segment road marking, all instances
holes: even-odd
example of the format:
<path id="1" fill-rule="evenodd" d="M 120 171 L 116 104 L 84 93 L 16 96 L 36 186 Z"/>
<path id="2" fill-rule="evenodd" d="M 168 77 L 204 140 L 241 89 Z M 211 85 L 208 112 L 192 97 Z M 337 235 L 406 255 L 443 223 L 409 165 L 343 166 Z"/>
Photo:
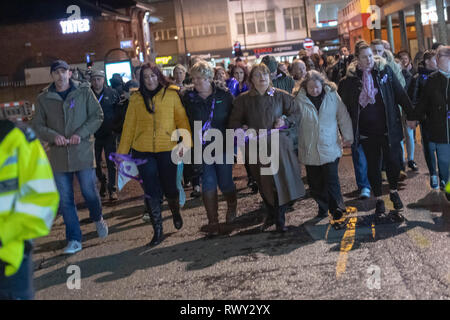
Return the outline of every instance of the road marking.
<path id="1" fill-rule="evenodd" d="M 407 231 L 408 236 L 411 238 L 418 247 L 423 249 L 428 248 L 432 245 L 431 244 L 429 240 L 419 231 L 415 229 L 412 229 Z"/>
<path id="2" fill-rule="evenodd" d="M 346 230 L 342 239 L 341 244 L 340 252 L 336 268 L 336 277 L 339 279 L 341 275 L 345 272 L 348 257 L 348 253 L 352 248 L 354 244 L 355 240 L 355 231 L 356 227 L 357 217 L 351 217 L 349 221 L 346 226 Z"/>

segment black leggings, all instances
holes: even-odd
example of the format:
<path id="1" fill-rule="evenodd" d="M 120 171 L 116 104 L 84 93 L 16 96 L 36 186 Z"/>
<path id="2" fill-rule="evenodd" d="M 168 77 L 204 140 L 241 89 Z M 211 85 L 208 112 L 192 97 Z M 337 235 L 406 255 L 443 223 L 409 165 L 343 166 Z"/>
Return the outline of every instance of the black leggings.
<path id="1" fill-rule="evenodd" d="M 398 186 L 398 181 L 400 170 L 399 155 L 401 152 L 401 147 L 400 142 L 394 143 L 390 145 L 386 136 L 372 136 L 360 140 L 368 163 L 368 177 L 374 194 L 377 198 L 382 195 L 382 180 L 381 176 L 382 160 L 384 160 L 386 167 L 386 171 L 389 184 L 391 190 L 397 190 Z"/>
<path id="2" fill-rule="evenodd" d="M 320 214 L 327 214 L 329 209 L 333 215 L 338 209 L 342 212 L 345 212 L 346 208 L 342 196 L 338 173 L 338 169 L 339 157 L 333 162 L 318 166 L 305 165 L 308 183 L 310 187 L 312 197 L 318 203 Z"/>

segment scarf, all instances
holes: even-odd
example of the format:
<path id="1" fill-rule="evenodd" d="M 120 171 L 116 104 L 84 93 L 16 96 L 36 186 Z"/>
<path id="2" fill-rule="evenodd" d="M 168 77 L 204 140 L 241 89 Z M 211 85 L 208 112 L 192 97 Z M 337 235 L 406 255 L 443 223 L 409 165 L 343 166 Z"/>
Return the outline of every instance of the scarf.
<path id="1" fill-rule="evenodd" d="M 162 89 L 162 85 L 158 83 L 158 87 L 154 90 L 149 90 L 144 86 L 140 87 L 139 90 L 141 94 L 143 97 L 146 108 L 149 113 L 154 113 L 155 111 L 155 107 L 153 103 L 152 102 L 152 98 Z"/>
<path id="2" fill-rule="evenodd" d="M 361 70 L 363 71 L 363 75 L 362 79 L 363 87 L 359 97 L 359 104 L 364 108 L 369 104 L 373 104 L 376 102 L 375 97 L 378 92 L 378 89 L 374 87 L 374 83 L 373 78 L 371 74 L 371 70 L 369 69 L 364 69 L 366 70 Z"/>

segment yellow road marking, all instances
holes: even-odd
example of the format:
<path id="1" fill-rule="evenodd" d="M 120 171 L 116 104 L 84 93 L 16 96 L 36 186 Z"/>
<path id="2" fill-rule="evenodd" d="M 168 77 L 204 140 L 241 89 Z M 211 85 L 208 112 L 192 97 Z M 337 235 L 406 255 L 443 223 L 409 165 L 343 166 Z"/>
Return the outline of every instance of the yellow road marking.
<path id="1" fill-rule="evenodd" d="M 431 245 L 430 241 L 422 234 L 418 230 L 414 229 L 412 229 L 407 231 L 408 236 L 414 241 L 416 245 L 423 249 L 426 248 L 430 247 Z"/>
<path id="2" fill-rule="evenodd" d="M 345 272 L 347 263 L 348 253 L 352 248 L 354 244 L 355 240 L 355 231 L 356 227 L 357 217 L 352 217 L 347 224 L 345 233 L 341 242 L 341 246 L 337 264 L 336 269 L 336 277 L 339 278 Z"/>

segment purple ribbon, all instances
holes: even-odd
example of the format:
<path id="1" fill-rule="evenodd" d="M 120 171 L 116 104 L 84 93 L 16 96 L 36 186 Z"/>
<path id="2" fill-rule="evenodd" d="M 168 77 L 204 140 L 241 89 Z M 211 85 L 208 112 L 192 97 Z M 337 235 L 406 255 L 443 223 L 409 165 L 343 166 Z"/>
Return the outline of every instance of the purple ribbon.
<path id="1" fill-rule="evenodd" d="M 205 123 L 202 128 L 202 132 L 200 133 L 199 131 L 200 141 L 202 142 L 202 146 L 206 144 L 206 140 L 204 140 L 204 138 L 208 131 L 211 127 L 211 122 L 212 122 L 215 105 L 215 99 L 213 99 L 211 110 L 209 118 Z"/>
<path id="2" fill-rule="evenodd" d="M 72 109 L 73 108 L 75 103 L 73 98 L 72 97 L 71 102 L 69 108 Z"/>
<path id="3" fill-rule="evenodd" d="M 258 140 L 262 138 L 267 136 L 267 137 L 271 135 L 274 130 L 279 130 L 288 129 L 288 125 L 287 127 L 286 125 L 276 129 L 270 129 L 266 131 L 268 132 L 259 135 L 255 137 L 250 138 L 249 136 L 246 136 L 244 140 L 244 144 L 248 143 L 251 140 Z M 235 137 L 235 145 L 240 146 L 243 144 L 239 145 L 238 145 L 237 141 L 237 137 Z M 245 133 L 248 130 L 244 130 Z"/>
<path id="4" fill-rule="evenodd" d="M 103 98 L 104 94 L 102 94 L 98 100 L 99 104 Z"/>
<path id="5" fill-rule="evenodd" d="M 131 155 L 125 154 L 112 153 L 109 155 L 109 159 L 118 165 L 118 172 L 124 176 L 128 178 L 133 179 L 137 181 L 142 184 L 144 182 L 141 178 L 133 176 L 130 175 L 125 172 L 123 166 L 122 167 L 122 162 L 127 161 L 135 163 L 137 167 L 138 166 L 141 165 L 147 162 L 147 160 L 143 159 L 135 159 L 130 156 Z M 130 170 L 130 167 L 126 167 L 126 169 Z"/>

